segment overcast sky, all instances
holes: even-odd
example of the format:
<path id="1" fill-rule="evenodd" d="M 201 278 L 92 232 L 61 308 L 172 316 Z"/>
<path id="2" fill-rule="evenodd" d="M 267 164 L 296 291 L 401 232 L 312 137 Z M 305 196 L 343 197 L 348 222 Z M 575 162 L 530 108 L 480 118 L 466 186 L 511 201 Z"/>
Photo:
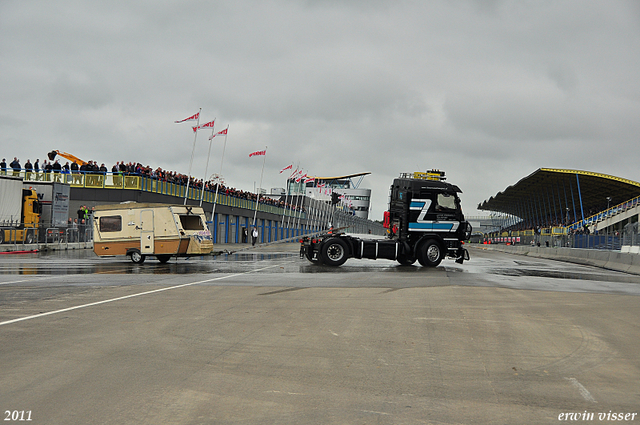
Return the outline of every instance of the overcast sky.
<path id="1" fill-rule="evenodd" d="M 262 158 L 247 155 L 268 145 L 263 188 L 285 187 L 279 170 L 290 163 L 298 164 L 310 175 L 328 176 L 371 171 L 360 186 L 372 189 L 372 219 L 382 219 L 391 180 L 400 173 L 437 168 L 447 171 L 448 181 L 460 186 L 466 215 L 477 215 L 476 205 L 542 167 L 580 169 L 640 181 L 640 1 L 501 1 L 497 0 L 403 1 L 364 0 L 166 1 L 0 0 L 0 157 L 41 160 L 54 148 L 111 166 L 122 159 L 187 174 L 193 145 L 192 123 L 174 124 L 202 109 L 202 121 L 216 120 L 216 131 L 229 127 L 223 174 L 228 185 L 250 191 L 259 183 Z M 199 132 L 192 174 L 204 178 L 209 132 Z M 214 139 L 208 174 L 219 172 L 223 138 Z"/>

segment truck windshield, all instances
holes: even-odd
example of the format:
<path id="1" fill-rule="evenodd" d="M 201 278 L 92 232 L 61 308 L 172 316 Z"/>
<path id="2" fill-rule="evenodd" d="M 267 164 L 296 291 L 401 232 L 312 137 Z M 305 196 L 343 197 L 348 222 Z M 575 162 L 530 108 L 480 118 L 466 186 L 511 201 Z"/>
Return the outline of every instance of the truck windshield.
<path id="1" fill-rule="evenodd" d="M 199 216 L 195 215 L 180 215 L 180 220 L 183 230 L 203 230 L 203 225 L 201 221 Z"/>
<path id="2" fill-rule="evenodd" d="M 443 209 L 456 210 L 456 207 L 455 196 L 445 193 L 439 193 L 437 196 L 437 205 L 438 205 L 437 209 Z"/>

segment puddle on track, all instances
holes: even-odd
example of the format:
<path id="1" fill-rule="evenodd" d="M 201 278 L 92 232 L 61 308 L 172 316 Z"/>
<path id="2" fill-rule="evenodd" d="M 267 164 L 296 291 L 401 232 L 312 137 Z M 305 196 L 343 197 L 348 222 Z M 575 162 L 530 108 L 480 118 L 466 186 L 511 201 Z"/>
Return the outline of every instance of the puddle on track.
<path id="1" fill-rule="evenodd" d="M 549 270 L 517 269 L 505 269 L 501 269 L 489 270 L 488 273 L 505 276 L 524 277 L 536 277 L 556 279 L 563 279 L 582 280 L 626 283 L 640 283 L 640 276 L 622 274 L 618 272 L 600 273 L 590 273 L 572 272 Z"/>

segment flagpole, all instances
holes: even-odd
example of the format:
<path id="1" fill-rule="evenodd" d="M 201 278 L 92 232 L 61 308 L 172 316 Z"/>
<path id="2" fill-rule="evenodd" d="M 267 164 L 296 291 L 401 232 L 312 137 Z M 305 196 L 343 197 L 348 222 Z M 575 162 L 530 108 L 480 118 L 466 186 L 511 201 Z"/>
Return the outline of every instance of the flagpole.
<path id="1" fill-rule="evenodd" d="M 193 161 L 196 143 L 197 133 L 198 133 L 199 121 L 201 111 L 202 107 L 199 110 L 197 122 L 196 129 L 194 137 L 194 141 L 193 145 L 191 158 L 189 168 L 187 179 L 186 193 L 185 194 L 184 205 L 186 205 L 190 184 L 190 175 Z"/>
<path id="2" fill-rule="evenodd" d="M 290 209 L 290 213 L 288 218 L 287 219 L 287 228 L 290 229 L 290 227 L 292 212 L 293 210 Z M 298 162 L 296 167 L 296 171 L 293 173 L 291 175 L 289 179 L 293 179 L 294 175 L 296 175 L 299 171 L 299 162 Z"/>
<path id="3" fill-rule="evenodd" d="M 299 191 L 298 194 L 298 198 L 296 201 L 296 213 L 297 217 L 294 217 L 293 222 L 294 229 L 297 229 L 297 227 L 299 224 L 299 215 L 297 215 L 301 212 L 298 210 L 300 205 L 301 200 L 301 196 Z M 298 224 L 296 224 L 296 218 L 298 218 Z"/>
<path id="4" fill-rule="evenodd" d="M 212 134 L 209 140 L 210 140 L 205 171 L 202 183 L 201 197 L 199 206 L 201 207 L 202 205 L 204 194 L 205 186 L 205 182 L 207 178 L 208 166 L 210 158 L 210 154 L 212 145 L 212 143 L 214 136 L 214 132 L 215 124 L 212 128 Z M 214 118 L 214 123 L 215 123 L 215 119 Z"/>
<path id="5" fill-rule="evenodd" d="M 298 207 L 300 210 L 296 212 L 298 213 L 297 221 L 297 225 L 295 224 L 296 222 L 294 218 L 294 226 L 300 227 L 301 209 L 302 205 L 302 200 L 304 196 L 304 188 L 302 192 L 302 196 L 299 195 L 298 198 Z M 305 185 L 305 183 L 302 184 Z"/>
<path id="6" fill-rule="evenodd" d="M 227 127 L 227 133 L 225 133 L 225 138 L 223 146 L 222 156 L 221 161 L 219 177 L 218 182 L 216 185 L 216 189 L 213 206 L 211 218 L 212 222 L 214 221 L 214 217 L 216 205 L 217 203 L 218 193 L 220 182 L 220 180 L 222 176 L 222 170 L 225 151 L 226 148 L 227 136 L 229 125 Z"/>
<path id="7" fill-rule="evenodd" d="M 302 197 L 300 200 L 300 210 L 299 212 L 297 225 L 300 227 L 301 223 L 302 208 L 304 208 L 304 198 L 306 195 L 306 181 L 308 177 L 306 173 L 305 172 L 305 177 L 302 181 L 303 184 L 302 189 Z M 301 228 L 301 233 L 303 233 L 302 230 Z"/>
<path id="8" fill-rule="evenodd" d="M 284 219 L 286 214 L 287 209 L 288 191 L 289 191 L 287 186 L 288 182 L 288 178 L 285 183 L 286 189 L 285 199 L 283 209 L 282 221 L 281 222 L 282 239 L 284 239 L 284 231 L 283 227 L 284 223 Z"/>
<path id="9" fill-rule="evenodd" d="M 260 193 L 259 193 L 262 186 L 263 173 L 265 164 L 266 162 L 266 154 L 267 146 L 265 146 L 265 153 L 263 161 L 263 165 L 262 167 L 260 183 L 256 191 L 257 193 L 256 204 L 254 213 L 253 224 L 254 229 L 256 225 L 256 223 L 257 211 L 260 197 Z"/>
<path id="10" fill-rule="evenodd" d="M 283 228 L 284 222 L 284 218 L 286 213 L 287 207 L 288 194 L 289 190 L 288 185 L 288 180 L 290 179 L 287 179 L 285 183 L 286 190 L 285 199 L 285 204 L 283 210 L 283 214 L 281 224 L 281 229 Z M 284 238 L 284 234 L 283 232 L 283 236 Z"/>

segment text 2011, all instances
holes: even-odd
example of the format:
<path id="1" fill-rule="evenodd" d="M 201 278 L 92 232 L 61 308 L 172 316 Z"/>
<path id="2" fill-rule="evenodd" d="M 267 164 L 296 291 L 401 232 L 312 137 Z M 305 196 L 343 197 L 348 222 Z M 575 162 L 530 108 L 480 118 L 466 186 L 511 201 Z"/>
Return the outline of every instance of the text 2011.
<path id="1" fill-rule="evenodd" d="M 4 421 L 31 421 L 31 413 L 33 413 L 29 410 L 25 411 L 26 410 L 20 410 L 22 411 L 17 410 L 9 411 L 11 410 L 7 410 L 3 413 L 5 413 Z"/>

